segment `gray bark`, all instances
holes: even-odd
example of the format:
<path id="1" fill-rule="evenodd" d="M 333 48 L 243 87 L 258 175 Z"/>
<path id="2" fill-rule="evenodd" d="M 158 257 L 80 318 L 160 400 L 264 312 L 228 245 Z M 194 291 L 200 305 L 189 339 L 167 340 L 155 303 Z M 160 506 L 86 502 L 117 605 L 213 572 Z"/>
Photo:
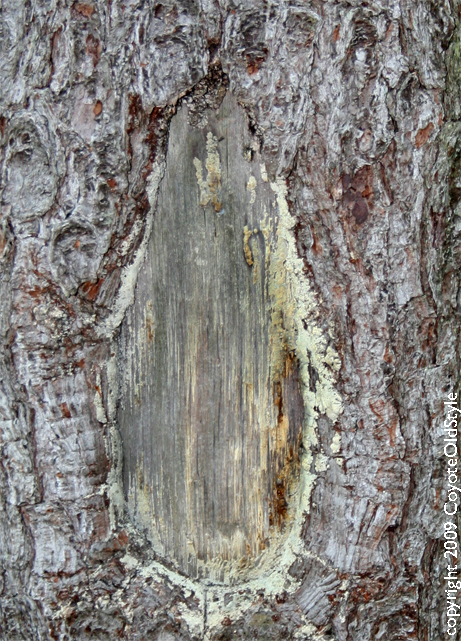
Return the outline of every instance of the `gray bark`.
<path id="1" fill-rule="evenodd" d="M 446 462 L 443 452 L 443 400 L 449 392 L 459 393 L 460 239 L 461 80 L 459 6 L 456 0 L 261 2 L 186 0 L 69 3 L 18 0 L 2 6 L 1 116 L 0 309 L 0 635 L 4 640 L 95 639 L 232 639 L 443 640 L 445 625 L 443 534 Z"/>

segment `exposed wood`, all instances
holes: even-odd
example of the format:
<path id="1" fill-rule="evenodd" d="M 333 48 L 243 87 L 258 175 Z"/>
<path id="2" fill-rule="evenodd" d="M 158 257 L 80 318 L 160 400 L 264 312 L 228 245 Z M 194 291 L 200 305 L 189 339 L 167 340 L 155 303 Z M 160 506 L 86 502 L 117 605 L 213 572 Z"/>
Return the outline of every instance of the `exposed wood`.
<path id="1" fill-rule="evenodd" d="M 181 571 L 223 579 L 225 562 L 238 561 L 240 566 L 252 563 L 268 545 L 272 529 L 284 529 L 291 495 L 292 511 L 296 508 L 296 484 L 293 479 L 299 477 L 299 446 L 302 438 L 303 408 L 296 357 L 290 349 L 286 332 L 280 322 L 270 266 L 277 233 L 276 202 L 249 132 L 245 111 L 228 95 L 218 110 L 203 113 L 208 122 L 201 130 L 188 124 L 188 110 L 184 106 L 171 121 L 166 166 L 146 259 L 139 273 L 133 307 L 128 312 L 122 329 L 120 361 L 124 383 L 119 416 L 124 456 L 124 481 L 131 513 L 149 532 L 161 554 L 177 560 Z"/>
<path id="2" fill-rule="evenodd" d="M 286 639 L 354 641 L 442 641 L 445 635 L 444 506 L 447 492 L 442 403 L 448 392 L 460 393 L 461 237 L 461 39 L 458 0 L 356 1 L 124 0 L 67 3 L 51 0 L 16 0 L 2 5 L 0 84 L 1 185 L 0 244 L 0 636 L 7 641 L 163 640 Z M 197 322 L 189 321 L 176 306 L 160 308 L 161 296 L 179 301 L 179 293 L 162 271 L 179 259 L 179 242 L 191 249 L 193 228 L 208 266 L 182 263 L 182 287 L 193 280 L 217 293 L 191 301 Z M 220 396 L 210 385 L 240 378 L 235 405 L 223 392 L 228 411 L 214 419 L 215 403 L 194 405 L 195 416 L 187 413 L 187 390 L 174 380 L 175 400 L 161 383 L 180 373 L 179 345 L 183 358 L 206 374 L 196 383 L 208 399 Z M 240 555 L 234 518 L 252 520 L 249 565 L 235 585 L 200 565 L 227 554 L 217 536 L 221 521 L 212 515 L 224 507 L 233 563 Z M 223 471 L 236 486 L 236 504 L 223 499 L 224 484 L 213 485 L 210 500 L 186 483 L 213 479 L 217 459 L 204 462 L 217 422 L 229 436 L 229 447 L 222 447 Z M 253 407 L 242 391 L 247 374 L 264 399 L 269 433 L 288 410 L 294 431 L 278 443 L 262 437 L 257 419 L 236 421 Z M 302 394 L 303 437 L 286 516 L 273 493 L 301 414 L 298 391 Z M 219 337 L 233 369 L 218 377 L 216 357 L 201 361 L 193 346 L 219 347 L 204 338 L 205 318 L 218 329 L 221 318 L 230 332 Z M 138 493 L 124 501 L 137 479 L 138 444 L 129 437 L 136 429 L 146 440 L 142 488 L 148 483 L 147 527 Z M 133 339 L 141 348 L 140 371 L 146 378 L 136 407 L 133 380 L 124 381 Z M 187 422 L 176 451 L 169 441 L 167 399 Z M 274 224 L 269 270 L 261 270 L 267 244 L 261 226 L 264 203 Z M 164 327 L 196 331 L 195 342 L 159 340 L 162 313 Z M 191 564 L 171 527 L 185 515 L 180 530 L 195 537 Z M 160 483 L 179 483 L 185 489 L 173 511 L 171 497 L 159 499 Z M 218 108 L 224 98 L 235 135 L 220 137 Z M 150 402 L 161 404 L 158 433 L 147 415 Z M 165 475 L 156 468 L 155 441 L 170 467 Z M 272 503 L 261 501 L 261 521 L 251 494 L 259 488 Z M 258 533 L 270 541 L 257 565 Z M 251 447 L 244 449 L 242 424 L 251 425 Z M 185 466 L 182 478 L 170 462 L 176 452 Z M 272 329 L 282 328 L 286 341 L 271 341 Z M 166 549 L 158 555 L 152 541 L 156 532 Z M 211 221 L 225 243 L 212 244 Z M 239 449 L 244 470 L 228 462 Z M 267 442 L 267 477 L 259 454 Z M 165 527 L 151 519 L 152 508 L 164 518 Z M 247 350 L 240 361 L 232 356 L 241 344 Z M 141 321 L 146 343 L 159 347 L 143 352 Z M 288 537 L 272 545 L 272 531 Z M 210 423 L 199 429 L 200 418 L 209 412 Z M 173 228 L 162 245 L 157 233 Z M 248 301 L 245 313 L 231 302 Z M 225 228 L 226 215 L 234 216 L 234 226 Z M 182 196 L 192 207 L 174 206 Z M 190 496 L 204 498 L 196 510 Z M 207 528 L 214 544 L 203 544 Z M 275 345 L 284 346 L 274 362 Z M 265 163 L 267 184 L 258 165 Z"/>

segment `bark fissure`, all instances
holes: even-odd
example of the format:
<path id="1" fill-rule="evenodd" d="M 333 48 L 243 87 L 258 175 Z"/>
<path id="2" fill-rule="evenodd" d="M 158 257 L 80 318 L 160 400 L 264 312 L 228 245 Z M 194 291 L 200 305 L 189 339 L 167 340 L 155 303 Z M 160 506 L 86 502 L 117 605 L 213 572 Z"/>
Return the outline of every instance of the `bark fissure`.
<path id="1" fill-rule="evenodd" d="M 167 0 L 161 3 L 134 2 L 8 3 L 2 8 L 0 278 L 1 379 L 0 384 L 0 635 L 6 639 L 232 639 L 443 639 L 444 591 L 440 577 L 446 564 L 439 540 L 443 532 L 444 472 L 441 397 L 451 391 L 459 393 L 461 286 L 459 274 L 461 237 L 459 172 L 461 100 L 459 2 L 297 2 L 255 3 Z M 316 302 L 317 316 L 300 317 L 284 357 L 297 357 L 305 411 L 318 414 L 302 444 L 291 431 L 293 482 L 316 478 L 300 527 L 302 544 L 281 582 L 213 589 L 178 573 L 175 564 L 159 558 L 125 506 L 121 468 L 130 464 L 118 431 L 119 374 L 118 331 L 129 316 L 151 231 L 158 225 L 158 189 L 170 168 L 166 163 L 171 121 L 187 109 L 191 130 L 205 131 L 226 93 L 249 115 L 249 133 L 241 166 L 262 162 L 268 175 L 241 187 L 249 202 L 263 183 L 268 188 L 267 201 L 287 213 L 287 244 L 297 252 L 292 261 Z M 261 229 L 249 224 L 238 230 L 241 263 L 253 273 L 267 246 Z M 226 201 L 219 193 L 219 177 L 196 152 L 202 167 L 203 202 L 218 216 Z M 289 477 L 274 476 L 273 521 L 290 515 Z M 294 409 L 290 377 L 275 389 L 275 424 Z M 230 143 L 220 151 L 223 176 L 235 160 Z M 325 337 L 320 351 L 306 339 L 315 328 Z M 327 396 L 343 398 L 343 414 L 330 411 Z M 146 323 L 146 340 L 155 340 L 155 324 Z M 217 421 L 224 421 L 229 410 L 218 402 Z M 287 298 L 278 321 L 286 329 Z"/>

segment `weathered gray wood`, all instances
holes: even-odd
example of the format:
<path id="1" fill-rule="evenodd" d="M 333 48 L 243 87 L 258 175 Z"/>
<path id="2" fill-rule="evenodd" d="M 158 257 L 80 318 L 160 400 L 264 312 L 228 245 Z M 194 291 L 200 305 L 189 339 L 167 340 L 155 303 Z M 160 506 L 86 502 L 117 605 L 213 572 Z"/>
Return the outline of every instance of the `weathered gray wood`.
<path id="1" fill-rule="evenodd" d="M 446 474 L 442 431 L 443 393 L 460 391 L 461 130 L 459 1 L 407 0 L 244 1 L 240 0 L 130 0 L 94 1 L 17 0 L 2 3 L 0 82 L 1 190 L 0 235 L 0 636 L 7 641 L 125 639 L 136 641 L 255 639 L 417 640 L 443 641 L 446 600 L 442 543 Z M 119 328 L 130 305 L 157 208 L 157 187 L 174 169 L 167 158 L 170 123 L 173 134 L 185 104 L 195 125 L 204 126 L 207 109 L 215 110 L 227 91 L 247 112 L 253 143 L 265 164 L 296 279 L 281 280 L 281 292 L 303 281 L 312 306 L 281 296 L 276 325 L 288 309 L 290 347 L 296 343 L 305 418 L 299 485 L 296 537 L 285 546 L 269 545 L 265 552 L 269 561 L 238 588 L 183 574 L 154 552 L 139 513 L 125 511 L 122 470 L 129 439 L 121 444 L 117 418 L 118 392 L 126 402 L 130 394 L 118 388 Z M 249 236 L 244 266 L 255 273 L 255 249 L 262 244 L 260 233 Z M 196 153 L 206 179 L 204 137 Z M 247 202 L 248 193 L 242 182 L 237 199 Z M 258 177 L 261 203 L 268 197 Z M 198 476 L 209 473 L 200 460 Z"/>
<path id="2" fill-rule="evenodd" d="M 303 412 L 296 357 L 278 320 L 278 311 L 271 284 L 271 248 L 276 243 L 277 221 L 275 197 L 255 152 L 244 111 L 229 94 L 218 110 L 204 112 L 208 123 L 201 130 L 188 124 L 188 110 L 184 106 L 171 121 L 166 165 L 146 258 L 138 277 L 134 305 L 128 312 L 122 329 L 120 362 L 124 381 L 119 416 L 124 456 L 124 483 L 131 513 L 140 525 L 146 527 L 163 555 L 177 560 L 180 568 L 191 575 L 223 577 L 219 561 L 253 561 L 269 544 L 270 527 L 284 528 L 290 494 L 294 496 L 293 475 L 299 476 L 299 446 L 302 435 Z M 213 568 L 205 564 L 213 559 Z"/>

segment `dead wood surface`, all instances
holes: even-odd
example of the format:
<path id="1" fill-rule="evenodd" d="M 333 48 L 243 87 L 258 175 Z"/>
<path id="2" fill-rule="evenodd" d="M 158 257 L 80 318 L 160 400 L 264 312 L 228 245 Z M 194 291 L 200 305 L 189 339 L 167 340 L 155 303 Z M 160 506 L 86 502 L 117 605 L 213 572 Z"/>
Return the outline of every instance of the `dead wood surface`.
<path id="1" fill-rule="evenodd" d="M 2 5 L 0 81 L 1 118 L 0 307 L 0 635 L 5 641 L 262 639 L 440 641 L 444 638 L 443 531 L 446 470 L 443 452 L 443 396 L 460 390 L 461 74 L 458 0 L 294 1 L 191 0 L 84 2 L 17 0 Z M 254 583 L 214 586 L 200 575 L 197 561 L 228 553 L 229 540 L 237 558 L 247 543 L 238 533 L 242 518 L 259 541 L 247 553 L 254 561 L 285 505 L 278 501 L 289 444 L 294 447 L 296 479 L 313 481 L 300 532 L 302 543 L 280 584 L 267 573 Z M 263 206 L 276 224 L 291 219 L 283 229 L 296 268 L 283 283 L 305 283 L 314 304 L 302 318 L 296 306 L 276 305 L 257 281 L 256 253 L 264 257 Z M 292 413 L 282 440 L 262 439 L 251 398 L 242 396 L 250 377 L 269 415 L 268 425 Z M 197 428 L 207 411 L 206 422 L 227 437 L 221 464 L 241 499 L 226 503 L 224 483 L 212 483 L 217 469 L 209 428 Z M 270 369 L 271 327 L 282 322 L 273 310 L 288 318 L 284 366 L 276 376 Z M 188 413 L 183 364 L 188 361 L 205 373 L 197 388 L 211 402 Z M 189 344 L 181 335 L 162 342 L 156 333 L 162 321 L 166 330 L 199 332 Z M 221 175 L 207 167 L 208 132 L 220 156 Z M 210 344 L 203 329 L 209 323 L 218 337 L 203 361 L 191 348 Z M 242 421 L 251 426 L 248 447 L 232 469 L 229 457 L 242 447 Z M 236 402 L 212 386 L 239 377 Z M 312 417 L 310 442 L 298 440 L 299 416 Z M 143 486 L 148 508 L 163 523 L 146 525 L 140 512 Z M 178 417 L 189 422 L 173 444 L 167 422 Z M 145 359 L 137 409 L 133 366 Z M 175 457 L 188 468 L 159 469 L 158 451 L 168 466 Z M 178 483 L 176 503 L 162 491 L 166 481 Z M 146 399 L 153 397 L 161 420 L 154 427 Z M 190 487 L 205 477 L 212 497 L 199 487 L 191 503 Z M 131 350 L 143 341 L 159 346 L 136 356 Z M 217 355 L 220 348 L 230 369 L 219 375 Z M 195 287 L 186 318 L 180 301 Z M 215 398 L 227 398 L 224 414 L 216 416 Z M 302 333 L 323 338 L 299 348 Z M 163 539 L 165 558 L 154 547 L 155 532 Z M 265 472 L 259 453 L 266 442 L 269 464 Z M 338 395 L 343 407 L 338 415 L 328 406 Z M 178 407 L 162 383 L 170 377 Z M 140 496 L 130 499 L 130 473 Z M 170 280 L 167 270 L 183 271 L 179 281 Z M 161 296 L 171 296 L 175 304 L 163 306 Z M 194 158 L 202 165 L 202 190 Z M 187 556 L 185 531 L 194 544 Z M 174 254 L 180 242 L 187 248 L 181 256 Z M 176 345 L 178 363 L 169 361 Z"/>

